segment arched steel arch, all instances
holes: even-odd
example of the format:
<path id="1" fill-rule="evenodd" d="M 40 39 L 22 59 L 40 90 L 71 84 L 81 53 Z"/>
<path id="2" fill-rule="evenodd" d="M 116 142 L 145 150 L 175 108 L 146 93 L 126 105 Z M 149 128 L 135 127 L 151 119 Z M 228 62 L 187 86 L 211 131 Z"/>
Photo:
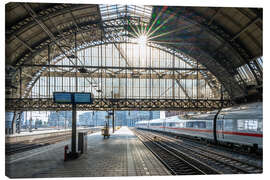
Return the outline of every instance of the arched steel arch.
<path id="1" fill-rule="evenodd" d="M 43 22 L 49 19 L 52 19 L 58 15 L 71 12 L 71 16 L 74 10 L 79 9 L 95 8 L 98 9 L 98 5 L 82 5 L 60 4 L 51 4 L 40 10 L 34 10 L 27 4 L 18 4 L 21 6 L 29 13 L 28 17 L 12 24 L 6 31 L 7 39 L 18 39 L 21 43 L 24 46 L 28 49 L 18 56 L 16 60 L 12 62 L 11 66 L 14 66 L 17 71 L 15 79 L 19 83 L 18 81 L 20 65 L 31 61 L 35 63 L 35 59 L 41 63 L 46 63 L 46 58 L 36 57 L 45 52 L 49 44 L 51 46 L 54 44 L 65 40 L 72 36 L 73 33 L 81 34 L 91 32 L 94 38 L 85 40 L 83 36 L 79 41 L 93 42 L 93 45 L 105 42 L 115 41 L 119 33 L 115 32 L 111 37 L 106 34 L 106 29 L 112 30 L 112 29 L 120 31 L 127 31 L 126 27 L 130 24 L 138 25 L 139 17 L 129 17 L 129 16 L 103 21 L 98 11 L 94 10 L 86 17 L 81 21 L 79 21 L 74 17 L 68 21 L 62 22 L 65 24 L 61 24 L 61 28 L 54 32 L 51 32 L 45 27 Z M 189 48 L 183 45 L 173 46 L 166 45 L 168 49 L 173 53 L 178 52 L 185 53 L 197 60 L 211 71 L 222 84 L 228 92 L 232 99 L 245 96 L 245 87 L 240 86 L 233 76 L 235 72 L 230 72 L 226 66 L 221 62 L 218 62 L 220 55 L 214 56 L 210 51 L 208 52 L 197 44 L 190 43 Z M 239 48 L 237 50 L 241 58 L 241 52 L 245 53 L 241 45 L 238 45 L 234 40 L 236 36 L 232 37 L 233 41 L 229 42 L 226 38 L 230 37 L 224 30 L 215 24 L 212 19 L 208 21 L 200 14 L 193 12 L 193 8 L 187 8 L 177 7 L 174 11 L 171 7 L 171 11 L 187 21 L 195 23 L 215 37 L 220 37 L 225 43 L 227 47 Z M 35 26 L 41 27 L 48 35 L 35 44 L 27 44 L 24 40 L 17 37 L 17 34 Z M 63 54 L 67 51 L 58 44 L 61 53 Z M 157 10 L 161 8 L 157 7 L 153 8 Z M 242 55 L 242 59 L 248 56 Z M 257 18 L 261 18 L 260 13 Z M 158 45 L 161 47 L 165 45 Z"/>
<path id="2" fill-rule="evenodd" d="M 38 55 L 41 52 L 47 49 L 47 47 L 51 44 L 57 43 L 58 42 L 66 38 L 70 37 L 74 35 L 74 31 L 70 31 L 70 28 L 65 29 L 67 30 L 62 30 L 63 34 L 53 35 L 56 37 L 58 37 L 59 38 L 54 40 L 52 39 L 44 39 L 43 42 L 45 43 L 42 43 L 38 46 L 36 48 L 34 52 L 31 52 L 31 51 L 19 58 L 20 60 L 21 61 L 17 60 L 19 66 L 30 61 L 34 57 Z M 94 28 L 92 27 L 97 28 L 100 22 L 95 22 L 91 21 L 91 22 L 80 24 L 78 24 L 81 30 L 77 32 L 78 34 L 81 33 L 94 30 L 92 29 Z M 161 48 L 165 50 L 170 53 L 177 54 L 181 55 L 182 57 L 185 56 L 184 53 L 177 50 L 164 47 L 163 47 L 159 45 L 159 48 Z M 106 42 L 98 40 L 90 43 L 86 43 L 86 44 L 88 47 L 92 45 L 92 46 L 99 45 L 106 43 Z M 111 43 L 118 43 L 117 41 L 113 42 L 110 39 Z M 116 19 L 112 20 L 109 21 L 116 21 Z M 232 90 L 228 92 L 233 92 Z M 190 58 L 185 58 L 188 59 L 192 59 Z M 212 70 L 209 67 L 210 71 Z M 123 20 L 125 19 L 121 19 L 121 21 Z M 226 87 L 225 83 L 224 86 Z M 231 81 L 230 81 L 230 82 L 234 83 Z"/>

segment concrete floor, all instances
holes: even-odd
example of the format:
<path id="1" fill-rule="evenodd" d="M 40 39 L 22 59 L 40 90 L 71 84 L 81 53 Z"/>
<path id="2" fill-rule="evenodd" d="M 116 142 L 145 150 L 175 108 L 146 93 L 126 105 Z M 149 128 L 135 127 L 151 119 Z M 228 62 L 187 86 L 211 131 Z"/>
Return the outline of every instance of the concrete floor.
<path id="1" fill-rule="evenodd" d="M 25 178 L 34 177 L 99 177 L 104 176 L 108 177 L 113 176 L 139 176 L 162 175 L 169 175 L 169 173 L 166 169 L 142 143 L 137 138 L 127 127 L 123 127 L 111 135 L 109 139 L 103 139 L 100 133 L 101 132 L 88 135 L 88 149 L 86 154 L 81 155 L 78 159 L 70 161 L 64 162 L 64 147 L 67 143 L 70 147 L 70 141 L 63 142 L 22 153 L 6 157 L 6 176 L 15 178 L 16 177 L 21 177 Z"/>

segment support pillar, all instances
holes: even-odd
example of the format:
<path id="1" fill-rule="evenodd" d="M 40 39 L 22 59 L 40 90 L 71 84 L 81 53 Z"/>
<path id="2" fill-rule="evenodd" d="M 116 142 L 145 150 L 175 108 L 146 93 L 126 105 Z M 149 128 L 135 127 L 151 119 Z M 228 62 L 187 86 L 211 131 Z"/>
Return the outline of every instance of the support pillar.
<path id="1" fill-rule="evenodd" d="M 30 122 L 29 125 L 29 132 L 32 132 L 32 115 L 31 116 L 29 122 Z M 32 114 L 32 112 L 30 113 Z"/>
<path id="2" fill-rule="evenodd" d="M 72 104 L 72 132 L 71 147 L 71 152 L 72 154 L 76 154 L 76 104 Z"/>
<path id="3" fill-rule="evenodd" d="M 13 115 L 11 128 L 12 130 L 11 129 L 13 135 L 14 134 L 16 133 L 16 111 L 14 111 Z"/>
<path id="4" fill-rule="evenodd" d="M 112 123 L 113 133 L 115 132 L 115 111 L 113 109 L 112 119 Z"/>

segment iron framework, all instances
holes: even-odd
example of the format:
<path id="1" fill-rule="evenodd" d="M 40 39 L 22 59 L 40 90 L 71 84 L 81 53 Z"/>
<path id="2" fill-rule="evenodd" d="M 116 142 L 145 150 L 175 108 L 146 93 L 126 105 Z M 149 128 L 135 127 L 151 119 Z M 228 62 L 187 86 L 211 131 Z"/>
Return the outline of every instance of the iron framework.
<path id="1" fill-rule="evenodd" d="M 228 107 L 233 105 L 233 102 L 229 100 L 209 99 L 210 100 L 204 99 L 151 99 L 127 99 L 107 98 L 109 99 L 101 98 L 97 98 L 93 100 L 93 104 L 89 104 L 77 105 L 76 109 L 80 111 L 97 110 L 101 110 L 105 111 L 114 110 L 140 110 L 144 111 L 155 110 L 166 110 L 197 111 L 208 111 L 220 108 L 221 107 Z M 20 110 L 29 111 L 70 111 L 73 107 L 69 104 L 58 104 L 54 103 L 52 98 L 21 98 L 23 99 L 16 98 L 11 99 L 7 99 L 6 106 L 6 111 L 22 111 Z"/>

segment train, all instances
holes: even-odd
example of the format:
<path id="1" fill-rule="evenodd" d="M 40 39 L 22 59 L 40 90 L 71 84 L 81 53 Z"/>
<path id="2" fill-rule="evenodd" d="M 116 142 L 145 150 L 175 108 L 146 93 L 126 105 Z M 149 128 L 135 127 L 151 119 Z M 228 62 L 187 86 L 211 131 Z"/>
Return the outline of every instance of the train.
<path id="1" fill-rule="evenodd" d="M 216 130 L 217 138 L 218 142 L 228 145 L 237 145 L 243 147 L 250 147 L 258 149 L 262 149 L 263 125 L 263 117 L 262 102 L 258 102 L 249 104 L 234 106 L 229 108 L 225 108 L 221 110 L 217 117 Z M 170 117 L 162 119 L 147 120 L 136 122 L 135 125 L 136 128 L 166 132 L 173 134 L 187 136 L 211 142 L 213 142 L 213 122 L 214 118 L 217 113 L 217 110 L 204 113 L 182 115 Z"/>

